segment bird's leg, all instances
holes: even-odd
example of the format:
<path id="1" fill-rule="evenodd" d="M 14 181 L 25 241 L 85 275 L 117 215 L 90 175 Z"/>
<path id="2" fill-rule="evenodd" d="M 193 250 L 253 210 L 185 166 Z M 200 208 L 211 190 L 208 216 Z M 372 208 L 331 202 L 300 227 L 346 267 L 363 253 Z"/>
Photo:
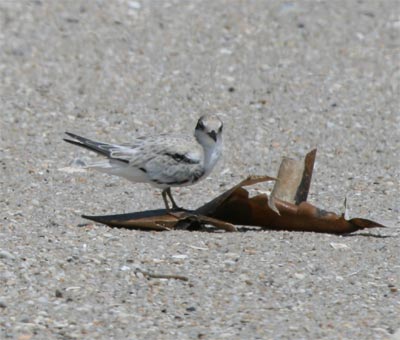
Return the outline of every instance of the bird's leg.
<path id="1" fill-rule="evenodd" d="M 180 209 L 173 198 L 170 187 L 169 187 L 164 190 L 166 195 L 168 195 L 169 198 L 172 204 L 172 209 Z"/>
<path id="2" fill-rule="evenodd" d="M 170 210 L 167 198 L 167 192 L 169 188 L 162 190 L 162 196 L 166 209 L 166 210 Z"/>

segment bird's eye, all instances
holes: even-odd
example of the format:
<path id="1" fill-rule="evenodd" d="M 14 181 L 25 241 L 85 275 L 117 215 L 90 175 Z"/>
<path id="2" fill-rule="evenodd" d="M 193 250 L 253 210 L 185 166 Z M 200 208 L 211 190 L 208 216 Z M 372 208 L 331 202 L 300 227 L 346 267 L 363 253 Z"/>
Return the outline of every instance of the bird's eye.
<path id="1" fill-rule="evenodd" d="M 199 120 L 197 124 L 196 129 L 201 129 L 202 131 L 205 127 L 204 124 L 202 120 Z"/>

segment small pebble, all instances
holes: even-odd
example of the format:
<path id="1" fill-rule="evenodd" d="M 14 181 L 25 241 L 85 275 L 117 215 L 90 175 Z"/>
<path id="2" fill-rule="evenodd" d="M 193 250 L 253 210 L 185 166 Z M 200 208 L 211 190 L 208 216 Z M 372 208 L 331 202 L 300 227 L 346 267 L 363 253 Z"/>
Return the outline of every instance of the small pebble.
<path id="1" fill-rule="evenodd" d="M 296 273 L 295 272 L 294 277 L 300 280 L 303 280 L 305 278 L 305 274 L 301 273 Z"/>
<path id="2" fill-rule="evenodd" d="M 11 253 L 5 250 L 0 250 L 0 260 L 1 258 L 8 259 L 15 259 L 15 256 Z"/>
<path id="3" fill-rule="evenodd" d="M 137 10 L 141 8 L 141 6 L 140 2 L 136 1 L 130 1 L 129 0 L 128 5 L 131 9 L 135 9 Z"/>

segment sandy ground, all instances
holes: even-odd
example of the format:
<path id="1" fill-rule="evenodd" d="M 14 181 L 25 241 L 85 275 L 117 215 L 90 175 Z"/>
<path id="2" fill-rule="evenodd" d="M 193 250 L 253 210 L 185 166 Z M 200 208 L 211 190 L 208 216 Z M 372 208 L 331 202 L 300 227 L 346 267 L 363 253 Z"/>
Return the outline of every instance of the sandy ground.
<path id="1" fill-rule="evenodd" d="M 0 1 L 0 308 L 0 339 L 388 339 L 400 326 L 399 196 L 400 184 L 400 62 L 400 1 L 115 1 L 4 1 Z M 370 218 L 389 225 L 387 229 L 359 232 L 350 237 L 288 232 L 207 233 L 182 231 L 154 233 L 112 229 L 87 223 L 79 215 L 114 214 L 162 207 L 160 192 L 143 183 L 137 185 L 99 173 L 62 171 L 77 159 L 86 161 L 96 156 L 61 141 L 66 130 L 104 141 L 129 142 L 134 136 L 171 131 L 192 132 L 199 115 L 216 112 L 224 122 L 224 157 L 210 177 L 197 186 L 174 190 L 175 198 L 182 206 L 194 208 L 249 174 L 275 175 L 282 155 L 300 157 L 315 146 L 319 149 L 309 201 L 340 213 L 347 195 L 351 216 Z M 147 279 L 139 270 L 187 276 L 188 281 Z"/>

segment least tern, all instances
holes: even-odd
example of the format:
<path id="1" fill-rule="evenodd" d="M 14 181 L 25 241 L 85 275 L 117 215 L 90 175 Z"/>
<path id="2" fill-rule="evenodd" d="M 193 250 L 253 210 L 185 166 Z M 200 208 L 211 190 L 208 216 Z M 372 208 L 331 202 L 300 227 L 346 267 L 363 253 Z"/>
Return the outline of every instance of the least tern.
<path id="1" fill-rule="evenodd" d="M 92 168 L 101 172 L 122 177 L 137 183 L 148 183 L 155 187 L 162 189 L 162 196 L 166 209 L 170 210 L 167 198 L 168 195 L 174 209 L 179 209 L 171 194 L 171 187 L 187 186 L 194 184 L 208 176 L 221 156 L 222 150 L 222 135 L 223 123 L 217 116 L 205 115 L 200 117 L 195 128 L 194 136 L 187 135 L 165 134 L 135 138 L 130 144 L 112 144 L 94 141 L 68 132 L 65 133 L 72 139 L 63 139 L 67 142 L 91 150 L 108 158 L 105 160 L 87 165 L 87 168 Z"/>

